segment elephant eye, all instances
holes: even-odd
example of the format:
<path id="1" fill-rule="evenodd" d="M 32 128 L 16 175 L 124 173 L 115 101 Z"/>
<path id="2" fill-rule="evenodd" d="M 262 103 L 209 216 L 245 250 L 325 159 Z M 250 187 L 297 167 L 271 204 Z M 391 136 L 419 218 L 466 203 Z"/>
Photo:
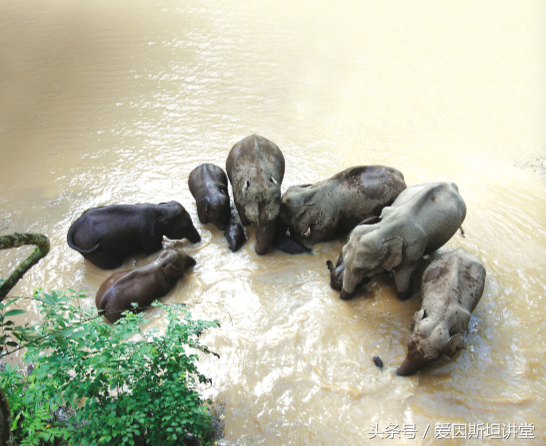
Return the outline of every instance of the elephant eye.
<path id="1" fill-rule="evenodd" d="M 426 310 L 423 310 L 423 315 L 422 320 L 428 317 L 427 312 L 426 314 Z"/>
<path id="2" fill-rule="evenodd" d="M 277 186 L 278 186 L 278 184 L 277 180 L 273 177 L 271 177 L 270 180 L 271 182 Z"/>

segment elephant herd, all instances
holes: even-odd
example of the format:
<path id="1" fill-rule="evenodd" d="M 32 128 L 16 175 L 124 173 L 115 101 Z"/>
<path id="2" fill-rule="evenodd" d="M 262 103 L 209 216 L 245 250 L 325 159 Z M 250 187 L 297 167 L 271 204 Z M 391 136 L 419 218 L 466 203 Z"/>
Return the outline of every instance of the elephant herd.
<path id="1" fill-rule="evenodd" d="M 312 251 L 300 240 L 306 240 L 311 244 L 332 240 L 337 234 L 350 233 L 335 265 L 328 260 L 331 287 L 340 292 L 340 299 L 348 299 L 375 275 L 387 272 L 393 275 L 398 297 L 403 300 L 411 297 L 415 274 L 424 256 L 442 247 L 460 229 L 466 214 L 466 206 L 455 184 L 450 182 L 426 183 L 407 187 L 402 173 L 393 168 L 381 166 L 360 166 L 347 169 L 324 181 L 290 187 L 281 195 L 281 186 L 285 171 L 285 159 L 278 146 L 264 137 L 253 134 L 234 145 L 226 160 L 226 172 L 214 164 L 202 164 L 189 173 L 188 186 L 196 202 L 198 217 L 202 224 L 211 223 L 223 231 L 231 250 L 236 252 L 247 239 L 243 226 L 252 225 L 256 235 L 255 253 L 263 255 L 273 247 L 294 254 Z M 446 354 L 451 356 L 465 346 L 463 334 L 483 293 L 486 271 L 478 258 L 461 248 L 437 257 L 422 273 L 422 307 L 415 315 L 405 361 L 397 370 L 398 375 L 410 375 Z M 69 246 L 82 254 L 84 258 L 103 269 L 118 268 L 126 257 L 138 253 L 149 254 L 161 250 L 163 237 L 200 242 L 200 236 L 186 210 L 176 201 L 166 203 L 104 206 L 87 210 L 70 227 L 67 238 Z M 177 248 L 164 248 L 152 263 L 132 270 L 116 272 L 102 284 L 96 295 L 97 308 L 112 324 L 136 303 L 141 310 L 169 292 L 195 260 Z M 235 207 L 231 207 L 227 180 L 231 183 Z"/>

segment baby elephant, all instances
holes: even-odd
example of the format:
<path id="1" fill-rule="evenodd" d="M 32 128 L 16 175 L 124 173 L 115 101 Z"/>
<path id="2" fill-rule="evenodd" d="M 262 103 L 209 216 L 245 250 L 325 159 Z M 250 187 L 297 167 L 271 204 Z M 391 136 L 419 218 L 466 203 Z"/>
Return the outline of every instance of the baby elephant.
<path id="1" fill-rule="evenodd" d="M 423 255 L 431 253 L 443 246 L 455 233 L 462 223 L 466 215 L 466 206 L 454 183 L 426 183 L 409 187 L 402 192 L 391 206 L 383 208 L 380 218 L 364 221 L 353 230 L 346 245 L 342 249 L 341 258 L 330 276 L 343 275 L 340 299 L 350 299 L 358 284 L 366 278 L 394 269 L 394 274 L 398 297 L 404 299 L 411 297 L 413 276 Z"/>
<path id="2" fill-rule="evenodd" d="M 190 256 L 177 249 L 164 249 L 151 264 L 131 270 L 116 272 L 102 284 L 96 295 L 96 305 L 99 313 L 103 313 L 107 320 L 113 323 L 120 319 L 123 311 L 132 310 L 132 303 L 136 302 L 139 308 L 149 307 L 154 300 L 164 296 L 171 290 L 182 277 L 187 268 L 195 265 L 196 261 Z"/>
<path id="3" fill-rule="evenodd" d="M 202 239 L 194 226 L 190 216 L 181 204 L 175 201 L 166 203 L 152 204 L 116 205 L 106 206 L 88 209 L 71 225 L 67 235 L 67 241 L 69 246 L 80 253 L 86 259 L 100 268 L 105 269 L 113 269 L 119 267 L 127 256 L 141 252 L 148 255 L 161 249 L 164 235 L 171 239 L 179 239 L 186 238 L 193 243 L 197 243 Z"/>
<path id="4" fill-rule="evenodd" d="M 408 343 L 408 352 L 405 360 L 395 373 L 403 376 L 410 375 L 418 371 L 427 364 L 440 358 L 444 353 L 452 357 L 458 351 L 466 346 L 462 334 L 467 329 L 472 312 L 480 301 L 484 288 L 486 270 L 477 257 L 462 249 L 457 249 L 434 260 L 424 271 L 422 281 L 422 290 L 423 300 L 421 310 L 415 313 L 414 320 L 412 328 L 413 332 Z"/>
<path id="5" fill-rule="evenodd" d="M 297 233 L 303 235 L 310 231 L 309 240 L 311 244 L 331 240 L 338 233 L 347 233 L 363 220 L 373 215 L 379 216 L 383 208 L 391 204 L 406 187 L 403 174 L 394 168 L 381 166 L 357 166 L 345 170 L 328 179 L 312 185 L 290 186 L 283 195 L 279 218 L 280 230 L 289 227 L 291 234 Z"/>
<path id="6" fill-rule="evenodd" d="M 196 201 L 199 220 L 202 224 L 213 223 L 220 230 L 225 230 L 229 223 L 230 217 L 230 200 L 228 190 L 228 179 L 226 174 L 223 169 L 213 164 L 200 164 L 189 174 L 188 183 L 191 192 Z"/>

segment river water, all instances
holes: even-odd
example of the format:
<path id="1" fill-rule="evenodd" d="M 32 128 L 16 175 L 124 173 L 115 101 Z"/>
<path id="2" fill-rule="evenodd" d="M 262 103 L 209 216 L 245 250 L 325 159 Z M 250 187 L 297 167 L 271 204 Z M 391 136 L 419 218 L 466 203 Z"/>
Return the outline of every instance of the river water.
<path id="1" fill-rule="evenodd" d="M 226 426 L 220 445 L 312 445 L 449 444 L 443 427 L 468 434 L 482 422 L 481 440 L 459 438 L 459 444 L 516 444 L 531 429 L 535 444 L 546 444 L 546 267 L 546 2 L 540 1 L 489 0 L 452 2 L 263 0 L 131 1 L 0 1 L 0 233 L 39 232 L 51 238 L 51 253 L 24 277 L 11 294 L 29 296 L 36 287 L 86 289 L 91 297 L 111 272 L 98 270 L 65 244 L 70 224 L 87 208 L 110 204 L 178 200 L 189 210 L 203 241 L 185 248 L 199 263 L 163 301 L 188 303 L 195 316 L 219 320 L 223 326 L 202 338 L 222 358 L 204 357 L 201 367 L 214 383 L 203 391 L 214 400 Z M 403 172 L 408 185 L 439 180 L 455 181 L 468 207 L 464 238 L 457 233 L 443 250 L 462 247 L 479 256 L 488 270 L 484 295 L 470 322 L 467 349 L 411 377 L 398 377 L 394 372 L 404 359 L 413 313 L 420 308 L 420 296 L 400 302 L 388 277 L 374 279 L 366 293 L 344 303 L 330 287 L 326 260 L 336 260 L 344 239 L 315 245 L 312 255 L 291 256 L 274 250 L 262 257 L 255 255 L 253 231 L 248 229 L 250 240 L 240 252 L 231 254 L 221 233 L 210 225 L 200 225 L 186 179 L 199 163 L 211 162 L 223 167 L 229 150 L 238 141 L 255 132 L 279 145 L 287 161 L 283 187 L 322 180 L 352 165 L 389 165 Z M 0 253 L 0 275 L 4 276 L 33 249 L 28 247 Z M 26 321 L 36 321 L 35 304 L 25 300 Z M 153 258 L 128 259 L 121 269 L 147 263 Z M 161 312 L 153 310 L 150 325 L 164 326 Z M 386 366 L 381 370 L 373 364 L 372 356 L 379 355 Z M 516 434 L 494 440 L 508 432 L 508 424 L 516 425 Z M 415 440 L 403 427 L 416 428 Z"/>

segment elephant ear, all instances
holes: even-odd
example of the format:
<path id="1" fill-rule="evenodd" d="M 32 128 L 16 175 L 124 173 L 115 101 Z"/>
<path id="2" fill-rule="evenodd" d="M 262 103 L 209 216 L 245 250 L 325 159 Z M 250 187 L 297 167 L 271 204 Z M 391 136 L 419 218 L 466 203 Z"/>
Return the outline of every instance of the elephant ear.
<path id="1" fill-rule="evenodd" d="M 248 180 L 246 180 L 243 185 L 242 190 L 242 195 L 244 201 L 246 198 L 246 194 L 250 187 L 250 181 Z"/>
<path id="2" fill-rule="evenodd" d="M 421 309 L 414 314 L 414 317 L 410 330 L 413 332 L 417 323 L 427 317 L 427 314 L 425 309 Z"/>
<path id="3" fill-rule="evenodd" d="M 208 196 L 204 196 L 206 197 L 202 198 L 201 203 L 205 212 L 208 212 L 210 205 L 210 199 Z"/>
<path id="4" fill-rule="evenodd" d="M 306 203 L 301 206 L 302 210 L 299 217 L 299 225 L 306 230 L 313 225 L 318 225 L 323 221 L 324 217 L 323 213 L 320 206 L 315 203 Z"/>
<path id="5" fill-rule="evenodd" d="M 208 223 L 207 214 L 209 210 L 210 204 L 210 199 L 207 195 L 200 200 L 198 205 L 197 208 L 198 216 L 201 223 Z"/>
<path id="6" fill-rule="evenodd" d="M 152 236 L 161 235 L 164 229 L 165 224 L 165 220 L 164 217 L 160 216 L 155 220 L 154 221 L 151 228 L 151 234 Z"/>
<path id="7" fill-rule="evenodd" d="M 167 277 L 167 278 L 175 280 L 179 278 L 181 274 L 180 270 L 174 263 L 170 263 L 165 266 L 164 270 Z"/>
<path id="8" fill-rule="evenodd" d="M 367 217 L 359 223 L 358 224 L 357 226 L 368 225 L 373 225 L 379 223 L 381 220 L 382 219 L 378 216 L 373 215 L 368 217 Z"/>
<path id="9" fill-rule="evenodd" d="M 390 238 L 385 240 L 382 245 L 382 250 L 384 253 L 384 257 L 383 261 L 382 266 L 385 270 L 390 271 L 401 263 L 403 258 L 403 248 L 405 244 L 404 240 L 399 236 L 394 236 Z"/>

